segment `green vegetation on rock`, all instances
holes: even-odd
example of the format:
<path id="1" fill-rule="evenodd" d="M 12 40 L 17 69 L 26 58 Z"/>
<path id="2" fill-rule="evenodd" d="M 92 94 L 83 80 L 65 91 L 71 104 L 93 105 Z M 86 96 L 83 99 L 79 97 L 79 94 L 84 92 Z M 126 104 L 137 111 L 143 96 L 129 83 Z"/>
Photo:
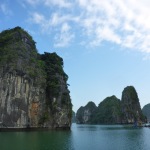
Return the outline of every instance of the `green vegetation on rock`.
<path id="1" fill-rule="evenodd" d="M 21 28 L 19 27 L 15 27 L 14 29 L 6 30 L 1 32 L 0 35 L 0 66 L 4 68 L 7 71 L 11 72 L 15 70 L 17 71 L 15 72 L 22 74 L 22 75 L 25 74 L 30 78 L 32 79 L 39 78 L 36 83 L 37 84 L 41 84 L 41 82 L 44 82 L 43 75 L 44 74 L 40 65 L 39 66 L 39 62 L 37 50 L 35 44 L 35 42 L 29 34 Z"/>
<path id="2" fill-rule="evenodd" d="M 122 122 L 127 123 L 133 123 L 139 121 L 137 122 L 141 122 L 145 120 L 144 115 L 143 116 L 142 111 L 140 105 L 138 96 L 136 91 L 134 87 L 132 86 L 128 86 L 125 88 L 124 89 L 122 93 L 122 97 L 121 101 L 122 107 L 122 111 L 124 115 L 123 119 L 122 117 Z"/>
<path id="3" fill-rule="evenodd" d="M 93 123 L 104 124 L 109 124 L 120 123 L 121 121 L 120 122 L 121 118 L 120 120 L 122 114 L 121 111 L 121 103 L 119 99 L 115 96 L 110 96 L 112 97 L 108 97 L 106 98 L 99 104 L 96 115 L 95 116 L 93 119 Z"/>
<path id="4" fill-rule="evenodd" d="M 8 97 L 2 96 L 3 94 L 7 95 L 6 91 L 9 91 L 9 99 L 12 99 L 8 105 L 12 107 L 11 101 L 14 102 L 17 96 L 21 103 L 25 104 L 26 112 L 21 116 L 25 116 L 24 121 L 29 121 L 23 124 L 37 125 L 38 121 L 40 126 L 49 126 L 53 127 L 70 126 L 72 117 L 72 105 L 70 96 L 70 92 L 68 89 L 68 83 L 67 85 L 68 76 L 63 69 L 63 59 L 55 53 L 50 53 L 38 54 L 36 47 L 35 42 L 29 34 L 24 30 L 20 27 L 16 27 L 9 30 L 2 31 L 0 34 L 0 76 L 2 77 L 0 90 L 1 97 L 0 101 L 3 101 L 3 103 L 8 102 Z M 10 122 L 2 119 L 8 118 L 9 115 L 16 119 L 12 121 L 11 125 L 15 126 L 17 124 L 16 121 L 19 120 L 21 115 L 15 115 L 20 113 L 17 102 L 16 101 L 11 109 L 12 114 L 7 112 L 2 109 L 0 103 L 0 119 L 8 124 Z M 8 82 L 9 80 L 9 84 L 5 84 Z"/>
<path id="5" fill-rule="evenodd" d="M 98 107 L 95 106 L 93 107 L 93 101 L 91 104 L 89 103 L 84 107 L 80 107 L 77 112 L 76 119 L 77 117 L 77 123 L 82 123 L 101 124 L 113 124 L 124 123 L 128 124 L 129 123 L 133 123 L 138 122 L 139 124 L 143 121 L 145 121 L 145 118 L 143 114 L 142 113 L 138 97 L 137 93 L 134 87 L 133 86 L 129 86 L 125 88 L 122 93 L 122 97 L 121 101 L 115 96 L 108 97 L 103 100 L 99 105 Z M 94 108 L 91 112 L 90 115 L 90 119 L 87 120 L 88 112 L 87 110 L 91 108 Z"/>
<path id="6" fill-rule="evenodd" d="M 64 72 L 63 67 L 63 59 L 55 53 L 49 53 L 45 52 L 45 53 L 41 55 L 41 60 L 44 62 L 42 63 L 41 61 L 42 66 L 42 68 L 44 68 L 46 75 L 46 94 L 47 103 L 49 106 L 51 110 L 52 114 L 56 114 L 55 113 L 59 107 L 61 107 L 67 109 L 68 109 L 68 116 L 71 120 L 72 112 L 72 106 L 68 88 L 67 83 L 68 77 L 66 73 Z"/>

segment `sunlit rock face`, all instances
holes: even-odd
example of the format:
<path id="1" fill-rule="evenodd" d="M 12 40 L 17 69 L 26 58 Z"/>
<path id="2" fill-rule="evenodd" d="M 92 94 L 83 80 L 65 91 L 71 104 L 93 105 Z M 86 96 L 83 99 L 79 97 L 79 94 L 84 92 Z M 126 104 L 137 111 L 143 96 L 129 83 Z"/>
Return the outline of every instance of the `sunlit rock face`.
<path id="1" fill-rule="evenodd" d="M 0 33 L 0 127 L 19 128 L 26 128 L 31 127 L 39 128 L 37 127 L 59 128 L 65 127 L 70 129 L 71 122 L 71 118 L 72 106 L 67 83 L 67 76 L 63 70 L 63 62 L 62 58 L 55 53 L 46 53 L 41 55 L 37 53 L 35 43 L 30 35 L 20 27 L 15 28 L 10 30 L 6 30 Z M 47 58 L 46 61 L 42 58 Z M 50 66 L 46 66 L 48 61 L 48 65 Z"/>
<path id="2" fill-rule="evenodd" d="M 43 105 L 41 100 L 45 98 L 45 95 L 44 90 L 37 86 L 37 87 L 33 85 L 31 81 L 25 75 L 23 76 L 15 71 L 11 72 L 7 72 L 2 74 L 0 81 L 0 119 L 3 124 L 9 127 L 22 127 L 33 126 L 37 127 L 39 118 L 42 113 L 42 107 Z"/>

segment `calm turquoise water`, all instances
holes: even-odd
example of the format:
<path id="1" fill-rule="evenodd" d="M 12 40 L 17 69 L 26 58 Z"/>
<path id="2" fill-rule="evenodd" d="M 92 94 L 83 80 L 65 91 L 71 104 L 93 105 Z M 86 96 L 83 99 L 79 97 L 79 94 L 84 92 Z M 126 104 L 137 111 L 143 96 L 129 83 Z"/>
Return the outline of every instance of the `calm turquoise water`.
<path id="1" fill-rule="evenodd" d="M 0 150 L 149 150 L 150 148 L 150 128 L 136 128 L 136 129 L 128 126 L 116 125 L 79 125 L 73 124 L 72 127 L 71 131 L 45 131 L 23 132 L 0 132 Z"/>

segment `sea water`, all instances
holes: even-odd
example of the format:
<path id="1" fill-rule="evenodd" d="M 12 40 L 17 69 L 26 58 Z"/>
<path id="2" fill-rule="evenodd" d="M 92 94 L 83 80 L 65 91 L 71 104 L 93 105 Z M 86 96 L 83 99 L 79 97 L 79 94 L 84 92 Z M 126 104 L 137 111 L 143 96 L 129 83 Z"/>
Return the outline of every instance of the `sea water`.
<path id="1" fill-rule="evenodd" d="M 0 150 L 149 150 L 150 148 L 150 128 L 141 127 L 139 128 L 135 128 L 131 126 L 123 125 L 82 125 L 72 124 L 71 130 L 69 131 L 61 131 L 59 130 L 55 131 L 49 130 L 51 131 L 40 131 L 18 132 L 0 132 Z"/>

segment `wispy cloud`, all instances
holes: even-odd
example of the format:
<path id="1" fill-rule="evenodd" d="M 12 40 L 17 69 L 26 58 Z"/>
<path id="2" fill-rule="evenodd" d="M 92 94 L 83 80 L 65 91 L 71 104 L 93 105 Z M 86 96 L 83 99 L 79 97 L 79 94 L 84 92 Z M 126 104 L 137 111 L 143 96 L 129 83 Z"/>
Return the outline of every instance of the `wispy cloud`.
<path id="1" fill-rule="evenodd" d="M 26 4 L 30 5 L 34 7 L 38 6 L 38 4 L 39 4 L 43 1 L 39 0 L 18 0 L 18 4 L 19 2 L 25 9 L 27 7 Z"/>
<path id="2" fill-rule="evenodd" d="M 49 33 L 51 28 L 50 21 L 49 19 L 45 18 L 46 17 L 42 14 L 37 12 L 33 12 L 32 14 L 31 12 L 31 16 L 28 20 L 29 24 L 30 23 L 36 24 L 40 26 L 41 30 L 42 33 L 47 34 Z"/>
<path id="3" fill-rule="evenodd" d="M 1 3 L 0 6 L 0 13 L 1 11 L 4 15 L 9 16 L 13 14 L 11 10 L 7 4 L 5 3 Z"/>
<path id="4" fill-rule="evenodd" d="M 72 31 L 71 23 L 69 22 L 76 22 L 78 21 L 77 17 L 72 17 L 72 16 L 68 14 L 64 15 L 59 13 L 52 13 L 50 17 L 46 17 L 40 13 L 36 12 L 32 13 L 30 18 L 29 21 L 40 26 L 41 28 L 42 33 L 47 34 L 54 34 L 53 38 L 54 40 L 54 47 L 63 47 L 67 46 L 71 43 L 75 36 L 74 33 L 74 31 Z"/>
<path id="5" fill-rule="evenodd" d="M 74 16 L 70 14 L 63 14 L 56 12 L 54 14 L 53 12 L 50 18 L 51 26 L 55 26 L 56 28 L 56 26 L 64 23 L 65 22 L 77 22 L 79 18 Z"/>
<path id="6" fill-rule="evenodd" d="M 40 4 L 40 6 L 43 5 L 48 7 L 52 7 L 56 6 L 62 8 L 69 8 L 73 5 L 72 4 L 69 0 L 21 0 L 21 2 L 24 6 L 25 3 L 30 5 L 34 7 Z"/>
<path id="7" fill-rule="evenodd" d="M 26 2 L 32 5 L 36 5 L 41 1 L 39 0 L 26 0 Z"/>
<path id="8" fill-rule="evenodd" d="M 44 4 L 47 6 L 51 6 L 50 7 L 53 5 L 63 8 L 70 8 L 72 6 L 72 2 L 71 4 L 68 0 L 44 0 Z"/>
<path id="9" fill-rule="evenodd" d="M 66 37 L 66 41 L 71 41 L 73 39 L 78 37 L 76 36 L 83 36 L 81 43 L 89 44 L 91 46 L 100 46 L 102 42 L 107 41 L 114 43 L 117 45 L 135 50 L 146 53 L 150 53 L 150 43 L 149 45 L 150 37 L 150 21 L 149 10 L 150 2 L 147 0 L 121 0 L 123 1 L 117 0 L 106 0 L 108 1 L 100 0 L 78 0 L 74 1 L 64 0 L 42 0 L 42 3 L 45 8 L 52 7 L 59 7 L 59 10 L 54 10 L 51 14 L 43 15 L 46 13 L 39 12 L 33 13 L 31 18 L 33 23 L 40 25 L 44 31 L 50 30 L 55 31 L 55 41 L 57 37 L 59 41 L 63 41 L 64 37 L 67 36 L 68 32 L 73 36 L 68 36 L 68 40 Z M 62 32 L 64 24 L 67 24 L 70 28 L 68 31 Z M 55 46 L 65 46 L 65 44 L 58 44 L 61 42 L 57 42 L 57 44 L 55 42 Z M 28 0 L 28 3 L 32 4 L 34 0 Z M 78 31 L 80 35 L 76 34 L 76 29 L 80 30 Z M 37 4 L 40 1 L 36 0 Z"/>
<path id="10" fill-rule="evenodd" d="M 54 47 L 61 47 L 68 46 L 74 37 L 74 35 L 75 34 L 71 33 L 71 27 L 66 23 L 64 23 L 61 28 L 61 30 L 59 34 L 56 34 L 54 43 Z"/>
<path id="11" fill-rule="evenodd" d="M 102 42 L 105 41 L 109 41 L 117 44 L 121 46 L 129 48 L 138 50 L 139 51 L 149 53 L 150 51 L 150 46 L 148 42 L 150 37 L 150 17 L 148 16 L 148 12 L 150 4 L 150 2 L 146 1 L 134 0 L 122 0 L 124 1 L 116 0 L 109 0 L 105 1 L 99 0 L 89 0 L 87 4 L 87 0 L 78 0 L 79 8 L 80 6 L 82 13 L 84 10 L 84 14 L 81 21 L 82 27 L 86 33 L 89 37 L 92 36 L 91 42 L 89 43 L 95 43 L 92 45 L 98 45 Z"/>
<path id="12" fill-rule="evenodd" d="M 36 12 L 32 14 L 32 21 L 37 24 L 44 24 L 45 20 L 45 17 L 41 14 Z"/>

